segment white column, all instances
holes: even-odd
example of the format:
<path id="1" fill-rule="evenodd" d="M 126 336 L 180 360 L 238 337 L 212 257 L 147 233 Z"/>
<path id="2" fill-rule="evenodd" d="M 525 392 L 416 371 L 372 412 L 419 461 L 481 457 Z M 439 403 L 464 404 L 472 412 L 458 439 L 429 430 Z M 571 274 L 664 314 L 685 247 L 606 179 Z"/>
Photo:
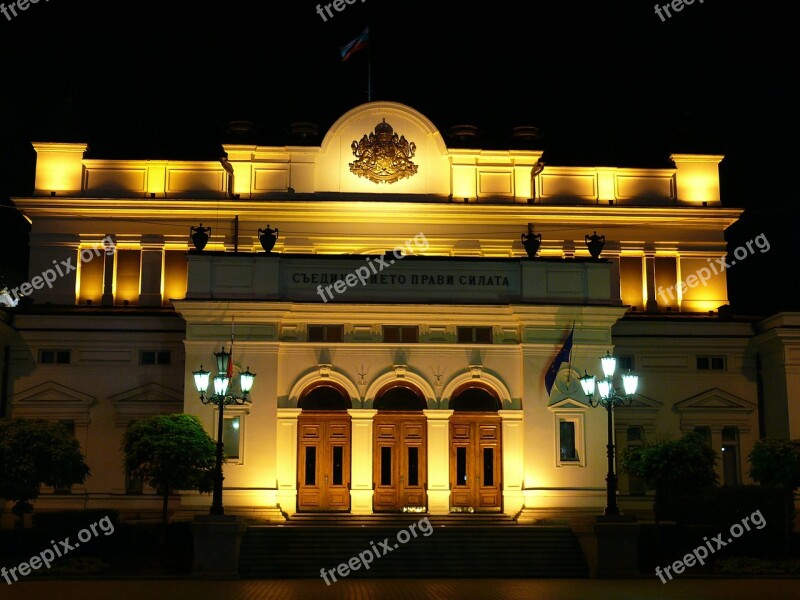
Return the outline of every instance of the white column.
<path id="1" fill-rule="evenodd" d="M 164 256 L 164 237 L 160 235 L 146 235 L 141 238 L 141 267 L 139 306 L 162 306 L 162 283 Z"/>
<path id="2" fill-rule="evenodd" d="M 297 458 L 298 436 L 298 417 L 303 410 L 294 408 L 277 408 L 277 417 L 276 451 L 277 463 L 277 501 L 282 511 L 290 515 L 296 512 L 297 504 Z"/>
<path id="3" fill-rule="evenodd" d="M 351 484 L 350 489 L 352 514 L 373 514 L 373 419 L 378 410 L 364 409 L 348 409 L 351 419 Z"/>
<path id="4" fill-rule="evenodd" d="M 113 306 L 114 300 L 113 291 L 115 271 L 115 266 L 117 255 L 116 251 L 110 254 L 103 254 L 104 260 L 103 291 L 101 304 L 104 306 Z M 105 238 L 112 240 L 113 245 L 116 246 L 116 236 L 108 233 Z"/>
<path id="5" fill-rule="evenodd" d="M 21 295 L 31 296 L 36 304 L 50 303 L 60 305 L 76 305 L 76 295 L 77 270 L 80 260 L 78 250 L 80 241 L 78 235 L 62 234 L 47 234 L 32 232 L 30 236 L 30 257 L 29 280 L 17 290 L 17 298 Z"/>
<path id="6" fill-rule="evenodd" d="M 724 471 L 721 448 L 723 444 L 722 437 L 723 426 L 713 425 L 710 427 L 711 441 L 711 448 L 717 453 L 718 459 L 715 464 L 715 469 L 720 485 L 724 483 Z M 737 446 L 737 452 L 741 451 Z"/>
<path id="7" fill-rule="evenodd" d="M 502 435 L 502 455 L 503 509 L 506 514 L 515 514 L 523 508 L 524 500 L 522 488 L 524 479 L 523 458 L 523 442 L 524 438 L 523 423 L 523 410 L 500 410 L 497 415 L 501 417 Z"/>
<path id="8" fill-rule="evenodd" d="M 450 466 L 449 419 L 454 410 L 422 410 L 427 418 L 427 452 L 428 510 L 430 514 L 449 514 L 450 510 L 449 502 L 451 493 L 449 471 Z"/>
<path id="9" fill-rule="evenodd" d="M 647 312 L 658 312 L 658 305 L 656 295 L 655 259 L 655 249 L 647 245 L 644 252 L 645 256 L 645 277 L 647 296 L 647 300 L 645 308 Z"/>

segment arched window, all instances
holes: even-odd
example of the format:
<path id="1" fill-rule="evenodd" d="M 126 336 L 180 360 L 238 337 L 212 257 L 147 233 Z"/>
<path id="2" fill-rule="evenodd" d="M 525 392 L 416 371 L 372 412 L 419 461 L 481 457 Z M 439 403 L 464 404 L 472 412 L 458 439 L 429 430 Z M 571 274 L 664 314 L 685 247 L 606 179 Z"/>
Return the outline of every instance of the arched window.
<path id="1" fill-rule="evenodd" d="M 373 404 L 373 408 L 377 410 L 406 411 L 420 411 L 427 408 L 426 402 L 421 392 L 415 388 L 407 385 L 391 384 L 379 391 Z"/>
<path id="2" fill-rule="evenodd" d="M 501 402 L 493 391 L 481 386 L 469 385 L 456 390 L 450 400 L 450 408 L 456 411 L 496 412 L 502 408 Z"/>
<path id="3" fill-rule="evenodd" d="M 341 386 L 328 382 L 306 389 L 298 402 L 298 407 L 304 410 L 346 410 L 353 407 L 348 393 Z"/>

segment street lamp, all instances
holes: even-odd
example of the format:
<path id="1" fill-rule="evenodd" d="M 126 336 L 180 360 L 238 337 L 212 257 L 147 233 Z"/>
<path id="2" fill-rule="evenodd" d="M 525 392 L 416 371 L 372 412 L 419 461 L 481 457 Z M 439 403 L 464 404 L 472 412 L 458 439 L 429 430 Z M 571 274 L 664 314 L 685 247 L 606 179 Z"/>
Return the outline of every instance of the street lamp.
<path id="1" fill-rule="evenodd" d="M 621 374 L 624 396 L 617 395 L 618 390 L 613 386 L 613 378 L 618 360 L 607 351 L 606 355 L 600 358 L 604 377 L 599 380 L 585 371 L 585 375 L 580 379 L 581 385 L 591 407 L 603 406 L 607 412 L 607 425 L 608 441 L 607 445 L 608 467 L 606 480 L 607 484 L 607 502 L 604 515 L 613 517 L 620 516 L 616 501 L 617 480 L 614 467 L 613 418 L 613 411 L 615 407 L 624 406 L 630 407 L 638 386 L 638 375 L 629 372 Z M 593 399 L 596 392 L 600 395 L 598 400 Z"/>
<path id="2" fill-rule="evenodd" d="M 228 393 L 232 378 L 231 352 L 226 352 L 223 346 L 221 351 L 215 354 L 218 374 L 213 378 L 214 392 L 211 396 L 206 396 L 209 384 L 210 372 L 204 370 L 202 364 L 199 370 L 193 372 L 196 388 L 200 395 L 200 401 L 204 404 L 215 404 L 218 408 L 218 417 L 216 455 L 212 503 L 210 511 L 210 515 L 224 515 L 222 500 L 223 474 L 222 466 L 223 460 L 223 432 L 224 406 L 232 404 L 241 405 L 251 402 L 248 395 L 253 385 L 255 374 L 249 371 L 249 365 L 245 372 L 240 373 L 239 378 L 242 395 L 238 396 Z"/>

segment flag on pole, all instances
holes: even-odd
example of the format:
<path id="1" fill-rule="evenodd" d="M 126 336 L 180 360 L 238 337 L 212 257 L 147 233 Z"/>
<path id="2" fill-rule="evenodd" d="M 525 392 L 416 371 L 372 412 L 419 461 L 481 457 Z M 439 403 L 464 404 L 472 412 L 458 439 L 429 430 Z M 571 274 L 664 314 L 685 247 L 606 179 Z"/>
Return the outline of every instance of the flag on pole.
<path id="1" fill-rule="evenodd" d="M 560 367 L 561 363 L 568 360 L 571 360 L 571 352 L 573 343 L 574 323 L 573 324 L 572 329 L 558 354 L 556 356 L 553 360 L 545 376 L 545 385 L 548 395 L 550 394 Z"/>
<path id="2" fill-rule="evenodd" d="M 234 338 L 234 319 L 232 316 L 231 327 L 231 338 L 230 355 L 228 361 L 228 367 L 226 375 L 230 381 L 233 376 L 233 359 L 232 354 Z"/>
<path id="3" fill-rule="evenodd" d="M 369 32 L 369 27 L 367 27 L 359 36 L 344 46 L 339 49 L 342 57 L 342 61 L 346 61 L 351 56 L 358 51 L 368 46 Z"/>

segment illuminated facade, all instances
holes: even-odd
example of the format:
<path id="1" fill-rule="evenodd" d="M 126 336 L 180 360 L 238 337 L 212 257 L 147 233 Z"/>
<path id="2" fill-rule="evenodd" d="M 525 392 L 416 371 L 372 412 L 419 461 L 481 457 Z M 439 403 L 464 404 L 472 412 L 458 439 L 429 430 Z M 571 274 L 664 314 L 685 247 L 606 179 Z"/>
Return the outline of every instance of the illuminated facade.
<path id="1" fill-rule="evenodd" d="M 600 356 L 610 349 L 642 377 L 635 404 L 617 412 L 615 426 L 618 450 L 652 436 L 698 430 L 720 451 L 719 476 L 724 483 L 748 482 L 746 457 L 759 434 L 800 437 L 796 374 L 800 365 L 800 341 L 790 333 L 799 316 L 784 313 L 761 322 L 725 317 L 726 274 L 710 268 L 727 254 L 724 232 L 742 211 L 721 207 L 717 156 L 675 154 L 672 169 L 540 166 L 542 151 L 449 149 L 433 123 L 401 103 L 375 102 L 354 108 L 333 124 L 319 147 L 224 146 L 228 161 L 106 160 L 84 158 L 85 144 L 34 143 L 38 156 L 34 194 L 14 201 L 32 221 L 30 277 L 69 261 L 76 267 L 32 293 L 33 305 L 15 310 L 10 372 L 10 414 L 64 420 L 72 425 L 93 470 L 84 487 L 41 497 L 43 506 L 109 506 L 134 511 L 155 507 L 159 501 L 122 472 L 119 445 L 126 425 L 149 415 L 183 411 L 198 415 L 211 433 L 216 431 L 214 408 L 200 403 L 191 375 L 235 335 L 233 358 L 237 370 L 257 373 L 250 406 L 226 408 L 225 507 L 275 517 L 300 511 L 492 511 L 528 515 L 601 509 L 605 500 L 605 413 L 588 407 L 577 380 L 584 371 L 597 372 Z M 574 323 L 572 362 L 563 366 L 549 396 L 543 377 Z M 648 510 L 650 500 L 638 482 L 620 477 L 622 510 Z M 529 259 L 519 238 L 531 222 L 542 240 L 537 259 Z M 189 512 L 207 507 L 209 497 L 183 493 L 174 508 Z M 271 255 L 262 251 L 257 230 L 271 226 L 280 232 Z M 584 241 L 595 231 L 607 238 L 600 260 L 592 259 Z M 211 229 L 207 247 L 194 251 L 188 233 L 200 224 Z M 114 252 L 93 252 L 110 239 Z"/>

